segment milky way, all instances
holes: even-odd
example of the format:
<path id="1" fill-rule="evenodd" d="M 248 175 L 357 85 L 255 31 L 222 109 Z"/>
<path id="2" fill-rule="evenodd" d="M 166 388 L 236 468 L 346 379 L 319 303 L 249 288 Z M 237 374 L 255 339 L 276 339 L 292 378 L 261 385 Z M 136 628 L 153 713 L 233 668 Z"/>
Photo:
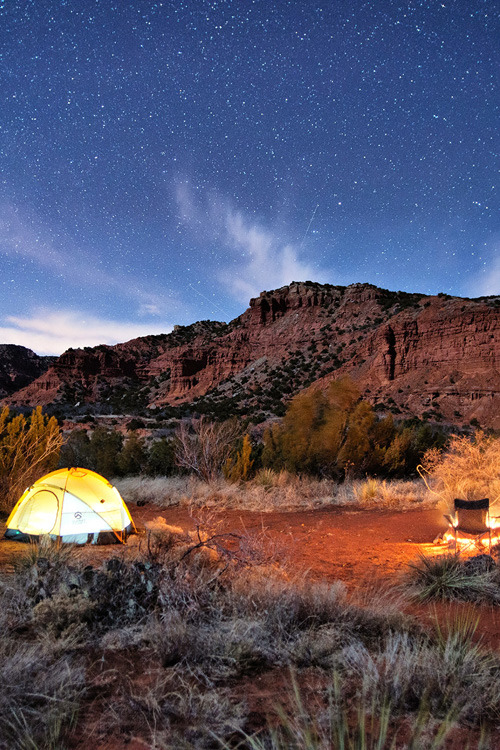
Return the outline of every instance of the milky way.
<path id="1" fill-rule="evenodd" d="M 471 296 L 500 293 L 499 108 L 500 19 L 497 3 L 476 0 L 396 2 L 246 0 L 165 2 L 96 0 L 0 0 L 1 103 L 0 108 L 0 241 L 1 259 L 0 340 L 25 344 L 40 352 L 169 330 L 170 325 L 206 318 L 229 320 L 245 308 L 251 295 L 296 280 L 310 279 L 337 284 L 366 281 L 392 289 Z"/>

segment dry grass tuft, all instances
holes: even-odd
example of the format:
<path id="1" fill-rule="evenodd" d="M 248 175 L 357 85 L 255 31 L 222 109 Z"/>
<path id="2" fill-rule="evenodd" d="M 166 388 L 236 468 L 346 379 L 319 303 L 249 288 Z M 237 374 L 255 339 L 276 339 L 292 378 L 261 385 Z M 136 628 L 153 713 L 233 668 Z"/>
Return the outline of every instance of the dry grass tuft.
<path id="1" fill-rule="evenodd" d="M 0 627 L 3 635 L 0 641 L 0 710 L 2 718 L 0 733 L 0 746 L 14 750 L 64 747 L 63 738 L 75 723 L 80 703 L 85 693 L 85 674 L 81 657 L 74 654 L 74 640 L 65 640 L 65 649 L 46 636 L 37 642 L 25 643 L 12 629 L 10 592 L 4 592 L 0 605 Z"/>
<path id="2" fill-rule="evenodd" d="M 437 503 L 436 499 L 428 496 L 424 483 L 419 480 L 412 481 L 398 480 L 387 481 L 374 478 L 368 478 L 364 480 L 347 481 L 339 487 L 338 497 L 339 503 L 347 505 L 353 503 L 368 508 L 387 508 L 405 510 L 412 509 L 416 507 L 434 507 Z"/>
<path id="3" fill-rule="evenodd" d="M 384 694 L 374 695 L 370 698 L 364 694 L 352 694 L 352 688 L 340 672 L 334 670 L 332 682 L 325 689 L 319 690 L 313 685 L 304 685 L 297 674 L 291 673 L 290 682 L 287 693 L 291 697 L 286 706 L 279 704 L 276 709 L 277 717 L 269 722 L 270 726 L 263 732 L 251 735 L 242 733 L 244 740 L 242 746 L 251 750 L 439 750 L 447 746 L 447 742 L 453 729 L 453 715 L 446 716 L 443 721 L 435 721 L 426 705 L 421 705 L 416 716 L 408 720 L 402 717 Z M 229 750 L 229 745 L 222 743 L 224 749 Z"/>
<path id="4" fill-rule="evenodd" d="M 437 557 L 427 557 L 422 555 L 417 562 L 409 566 L 409 572 L 406 577 L 405 584 L 408 590 L 416 599 L 423 601 L 432 599 L 441 600 L 456 600 L 500 605 L 500 569 L 489 556 L 483 555 L 463 560 L 459 555 L 444 554 Z M 480 565 L 484 561 L 491 564 Z"/>

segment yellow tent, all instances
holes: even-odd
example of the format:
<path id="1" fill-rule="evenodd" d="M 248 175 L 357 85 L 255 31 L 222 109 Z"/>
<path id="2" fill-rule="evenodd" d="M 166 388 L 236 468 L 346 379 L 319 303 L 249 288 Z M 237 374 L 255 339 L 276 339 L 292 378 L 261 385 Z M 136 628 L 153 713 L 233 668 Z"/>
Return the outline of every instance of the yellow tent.
<path id="1" fill-rule="evenodd" d="M 22 541 L 36 540 L 40 535 L 48 535 L 63 542 L 82 543 L 124 542 L 128 534 L 136 529 L 126 506 L 117 489 L 102 476 L 90 470 L 79 468 L 70 468 L 57 470 L 42 477 L 25 491 L 15 506 L 7 521 L 6 538 Z"/>

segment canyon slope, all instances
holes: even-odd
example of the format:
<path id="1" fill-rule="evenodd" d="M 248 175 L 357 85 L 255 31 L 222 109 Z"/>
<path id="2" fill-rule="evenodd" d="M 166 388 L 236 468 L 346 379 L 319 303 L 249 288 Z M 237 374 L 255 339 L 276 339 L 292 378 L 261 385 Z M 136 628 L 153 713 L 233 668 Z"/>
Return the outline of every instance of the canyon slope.
<path id="1" fill-rule="evenodd" d="M 309 282 L 295 282 L 278 290 L 262 292 L 239 317 L 227 324 L 205 320 L 186 327 L 176 326 L 171 334 L 141 337 L 120 345 L 67 350 L 43 372 L 34 374 L 29 384 L 5 395 L 3 403 L 15 406 L 51 405 L 64 409 L 88 408 L 95 412 L 148 414 L 193 412 L 222 416 L 241 413 L 261 420 L 273 414 L 282 414 L 287 400 L 304 387 L 326 387 L 331 380 L 348 375 L 357 382 L 362 394 L 382 413 L 392 412 L 398 418 L 422 417 L 432 421 L 461 425 L 471 423 L 500 430 L 500 297 L 470 299 L 441 295 L 433 296 L 388 291 L 369 284 L 355 284 L 345 287 Z"/>

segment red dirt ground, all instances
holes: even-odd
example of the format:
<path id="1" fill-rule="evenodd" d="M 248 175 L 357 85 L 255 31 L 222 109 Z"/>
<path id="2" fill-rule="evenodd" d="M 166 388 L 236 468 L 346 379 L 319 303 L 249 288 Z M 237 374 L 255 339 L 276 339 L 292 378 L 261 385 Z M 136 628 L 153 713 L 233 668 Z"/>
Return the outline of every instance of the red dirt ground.
<path id="1" fill-rule="evenodd" d="M 372 590 L 379 585 L 398 584 L 409 564 L 418 560 L 419 555 L 440 555 L 447 551 L 444 545 L 433 544 L 433 540 L 448 527 L 439 509 L 397 511 L 355 510 L 336 507 L 326 510 L 260 513 L 256 512 L 226 511 L 218 514 L 224 531 L 239 531 L 258 532 L 264 529 L 269 537 L 278 541 L 286 547 L 291 568 L 316 580 L 342 580 L 350 592 L 358 594 Z M 432 603 L 408 606 L 408 611 L 424 622 L 433 622 L 437 619 L 445 624 L 464 611 L 471 610 L 478 619 L 477 636 L 488 648 L 500 649 L 500 608 L 459 603 Z M 170 508 L 160 511 L 156 506 L 148 505 L 143 508 L 131 508 L 132 516 L 139 527 L 159 516 L 165 517 L 166 523 L 193 530 L 194 522 L 186 508 Z"/>
<path id="2" fill-rule="evenodd" d="M 292 570 L 303 573 L 316 580 L 342 580 L 350 592 L 360 593 L 365 589 L 369 590 L 381 584 L 395 584 L 407 569 L 408 564 L 417 560 L 419 555 L 436 555 L 445 552 L 443 545 L 434 545 L 433 540 L 447 527 L 440 510 L 424 510 L 386 511 L 332 507 L 331 509 L 291 512 L 277 512 L 223 511 L 217 514 L 219 531 L 257 533 L 265 529 L 266 536 L 287 550 L 288 563 Z M 159 516 L 168 524 L 190 530 L 195 528 L 195 523 L 187 508 L 177 507 L 162 509 L 152 503 L 141 507 L 130 505 L 130 512 L 139 530 Z M 474 605 L 473 609 L 479 620 L 477 634 L 489 648 L 500 649 L 500 608 Z M 431 604 L 410 607 L 410 611 L 422 620 L 444 620 L 471 606 L 463 604 Z M 81 554 L 91 562 L 97 563 L 124 548 L 113 546 L 93 546 L 81 547 Z M 25 546 L 1 538 L 0 545 L 0 570 L 6 571 L 13 556 L 23 552 Z M 4 526 L 0 526 L 0 533 L 3 537 Z"/>

